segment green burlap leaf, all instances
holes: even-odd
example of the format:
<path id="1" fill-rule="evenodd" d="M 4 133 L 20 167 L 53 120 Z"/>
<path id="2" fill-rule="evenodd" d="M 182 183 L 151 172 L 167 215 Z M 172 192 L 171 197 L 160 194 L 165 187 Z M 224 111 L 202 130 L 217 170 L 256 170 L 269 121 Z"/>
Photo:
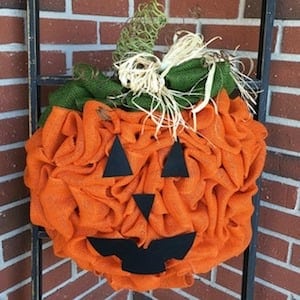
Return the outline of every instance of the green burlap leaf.
<path id="1" fill-rule="evenodd" d="M 65 85 L 54 92 L 49 96 L 49 102 L 50 106 L 59 106 L 76 110 L 77 108 L 76 103 L 76 99 L 91 97 L 92 97 L 92 93 L 91 95 L 88 90 L 83 87 L 81 87 L 77 81 L 70 81 L 65 84 Z"/>
<path id="2" fill-rule="evenodd" d="M 150 110 L 152 102 L 153 102 L 151 96 L 145 93 L 144 93 L 139 96 L 135 96 L 131 93 L 129 93 L 122 101 L 122 105 L 126 108 L 132 110 L 138 110 L 137 106 L 139 106 L 147 110 Z"/>
<path id="3" fill-rule="evenodd" d="M 199 94 L 198 99 L 204 95 L 204 90 L 205 84 L 209 69 L 205 64 L 205 60 L 203 59 L 193 59 L 174 67 L 170 70 L 166 76 L 166 84 L 169 89 L 171 89 L 183 92 L 188 92 L 192 90 L 193 94 Z M 212 88 L 211 93 L 211 97 L 216 96 L 219 91 L 223 88 L 225 88 L 229 94 L 233 91 L 236 85 L 231 75 L 231 67 L 229 62 L 225 61 L 226 62 L 218 62 L 216 65 L 216 69 Z M 196 102 L 191 99 L 197 99 L 197 96 L 194 95 L 185 97 L 192 103 Z"/>
<path id="4" fill-rule="evenodd" d="M 49 96 L 49 105 L 43 112 L 39 120 L 39 126 L 43 126 L 48 116 L 51 112 L 53 106 L 57 106 L 64 107 L 69 109 L 78 110 L 82 110 L 78 106 L 76 102 L 79 99 L 83 99 L 91 98 L 92 96 L 86 89 L 78 85 L 78 82 L 74 81 L 71 81 L 66 83 L 66 84 L 55 91 Z"/>
<path id="5" fill-rule="evenodd" d="M 211 97 L 215 97 L 222 88 L 226 89 L 229 95 L 230 94 L 232 93 L 236 86 L 236 85 L 231 75 L 231 67 L 229 62 L 225 61 L 226 62 L 218 62 L 216 66 L 216 70 L 215 72 L 213 84 L 211 92 Z"/>
<path id="6" fill-rule="evenodd" d="M 114 81 L 89 65 L 81 64 L 74 67 L 74 79 L 68 82 L 52 93 L 49 97 L 49 107 L 46 108 L 42 114 L 39 121 L 39 126 L 43 126 L 47 118 L 51 111 L 53 106 L 59 106 L 74 110 L 81 111 L 85 102 L 90 99 L 94 99 L 107 104 L 113 107 L 121 104 L 120 102 L 109 100 L 109 96 L 116 96 L 121 94 L 123 89 L 120 83 Z"/>
<path id="7" fill-rule="evenodd" d="M 108 102 L 105 100 L 110 96 L 117 96 L 121 94 L 123 88 L 121 84 L 117 82 L 106 76 L 101 72 L 89 65 L 83 64 L 79 64 L 74 67 L 74 77 L 78 80 L 77 84 L 88 91 L 93 97 L 93 98 L 101 100 L 104 102 Z"/>
<path id="8" fill-rule="evenodd" d="M 169 89 L 185 92 L 189 91 L 193 88 L 200 85 L 205 86 L 205 80 L 207 76 L 208 72 L 208 68 L 204 65 L 205 59 L 193 59 L 172 68 L 170 70 L 166 76 L 166 84 Z"/>

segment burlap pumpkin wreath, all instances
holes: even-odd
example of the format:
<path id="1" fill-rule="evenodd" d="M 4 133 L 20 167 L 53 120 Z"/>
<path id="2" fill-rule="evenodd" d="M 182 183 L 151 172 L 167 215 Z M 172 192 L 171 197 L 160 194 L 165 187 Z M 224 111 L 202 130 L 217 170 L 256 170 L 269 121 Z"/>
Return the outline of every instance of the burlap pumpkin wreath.
<path id="1" fill-rule="evenodd" d="M 162 61 L 145 49 L 138 53 L 130 50 L 116 52 L 115 72 L 117 76 L 110 77 L 88 66 L 78 66 L 75 71 L 75 79 L 50 95 L 50 104 L 41 118 L 41 126 L 26 143 L 27 159 L 25 182 L 31 193 L 31 219 L 34 224 L 44 227 L 53 243 L 56 256 L 72 258 L 80 267 L 106 277 L 113 289 L 125 288 L 140 291 L 158 288 L 185 287 L 193 284 L 193 274 L 207 272 L 219 263 L 239 254 L 247 247 L 251 238 L 251 216 L 253 212 L 252 197 L 257 191 L 256 180 L 262 171 L 266 152 L 265 142 L 266 130 L 262 124 L 254 120 L 249 108 L 249 100 L 253 100 L 245 83 L 234 69 L 232 57 L 219 51 L 208 51 L 203 41 L 201 36 L 185 32 L 178 34 L 173 45 Z M 191 51 L 182 56 L 176 61 L 178 47 L 193 41 Z M 156 0 L 137 11 L 159 14 Z M 233 96 L 235 89 L 240 90 L 240 95 Z"/>

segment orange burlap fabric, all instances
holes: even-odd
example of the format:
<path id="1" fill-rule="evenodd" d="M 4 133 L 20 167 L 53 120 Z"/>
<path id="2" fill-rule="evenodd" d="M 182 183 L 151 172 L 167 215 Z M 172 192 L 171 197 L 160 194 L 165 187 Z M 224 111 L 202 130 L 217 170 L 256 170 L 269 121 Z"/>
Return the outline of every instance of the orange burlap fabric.
<path id="1" fill-rule="evenodd" d="M 91 100 L 85 104 L 83 113 L 55 106 L 44 127 L 38 130 L 26 144 L 27 162 L 25 181 L 31 192 L 31 219 L 33 223 L 44 227 L 53 241 L 55 254 L 61 257 L 71 257 L 81 267 L 106 277 L 114 289 L 126 288 L 139 291 L 161 288 L 190 286 L 193 282 L 193 274 L 206 272 L 219 263 L 239 254 L 246 248 L 251 237 L 251 216 L 253 212 L 252 197 L 257 191 L 256 180 L 262 171 L 266 152 L 265 142 L 266 130 L 260 123 L 252 119 L 243 100 L 239 98 L 231 100 L 223 90 L 215 99 L 218 107 L 218 115 L 211 104 L 197 115 L 198 134 L 190 130 L 178 130 L 179 141 L 184 145 L 184 154 L 190 178 L 161 178 L 164 160 L 173 143 L 170 133 L 167 129 L 161 131 L 157 139 L 153 138 L 156 126 L 149 120 L 145 121 L 145 114 L 141 112 L 129 112 L 119 109 L 112 109 L 98 102 Z M 122 270 L 120 259 L 114 256 L 103 257 L 94 250 L 86 238 L 88 236 L 111 238 L 135 239 L 140 247 L 147 247 L 152 240 L 196 231 L 196 236 L 193 246 L 183 260 L 172 259 L 166 262 L 166 271 L 156 275 L 135 275 Z M 102 175 L 114 138 L 118 134 L 133 172 L 131 176 L 103 178 Z M 132 197 L 134 193 L 155 193 L 155 200 L 148 221 L 143 217 Z M 187 112 L 185 118 L 192 125 L 192 120 Z"/>

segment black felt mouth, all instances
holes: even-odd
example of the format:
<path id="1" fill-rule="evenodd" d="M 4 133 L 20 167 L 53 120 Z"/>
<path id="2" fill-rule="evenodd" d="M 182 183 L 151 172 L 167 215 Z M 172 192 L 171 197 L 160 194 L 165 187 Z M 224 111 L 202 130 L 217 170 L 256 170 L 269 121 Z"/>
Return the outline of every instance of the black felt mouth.
<path id="1" fill-rule="evenodd" d="M 100 255 L 105 256 L 115 255 L 122 260 L 122 270 L 137 274 L 157 274 L 165 271 L 165 262 L 170 259 L 175 259 L 182 260 L 186 255 L 192 246 L 197 233 L 193 232 L 189 233 L 174 236 L 174 237 L 165 238 L 152 241 L 147 249 L 137 247 L 136 243 L 130 239 L 108 239 L 104 238 L 88 237 L 89 242 Z"/>

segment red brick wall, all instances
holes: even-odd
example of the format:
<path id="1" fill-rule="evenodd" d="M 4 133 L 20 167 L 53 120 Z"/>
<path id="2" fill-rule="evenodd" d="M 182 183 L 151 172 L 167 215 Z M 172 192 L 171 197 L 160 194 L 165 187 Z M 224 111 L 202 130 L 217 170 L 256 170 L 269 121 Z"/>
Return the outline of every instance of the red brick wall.
<path id="1" fill-rule="evenodd" d="M 295 0 L 279 0 L 275 25 L 270 86 L 266 123 L 269 130 L 267 163 L 264 170 L 258 246 L 255 299 L 289 300 L 300 299 L 300 200 L 299 186 L 300 168 L 300 112 L 300 7 Z M 23 147 L 28 134 L 26 41 L 25 34 L 26 21 L 25 0 L 0 1 L 0 204 L 0 299 L 21 300 L 30 299 L 30 230 L 28 214 L 28 193 L 22 181 L 25 155 Z M 122 24 L 131 16 L 136 6 L 141 0 L 120 0 L 116 1 L 92 0 L 42 0 L 41 7 L 42 74 L 61 74 L 70 73 L 73 64 L 82 61 L 92 63 L 104 70 L 111 66 L 111 54 Z M 157 50 L 162 50 L 170 41 L 174 30 L 181 28 L 202 32 L 207 39 L 216 35 L 223 35 L 223 40 L 214 46 L 233 50 L 238 44 L 242 55 L 247 55 L 255 59 L 258 40 L 259 12 L 260 0 L 160 0 L 165 4 L 170 23 L 159 38 Z M 44 242 L 44 287 L 45 299 L 96 299 L 126 299 L 127 291 L 114 293 L 103 280 L 81 270 L 68 260 L 61 260 L 53 256 L 50 242 Z M 193 287 L 182 290 L 160 290 L 153 292 L 153 299 L 198 299 L 213 300 L 240 299 L 242 257 L 236 257 L 209 272 L 200 276 Z"/>

